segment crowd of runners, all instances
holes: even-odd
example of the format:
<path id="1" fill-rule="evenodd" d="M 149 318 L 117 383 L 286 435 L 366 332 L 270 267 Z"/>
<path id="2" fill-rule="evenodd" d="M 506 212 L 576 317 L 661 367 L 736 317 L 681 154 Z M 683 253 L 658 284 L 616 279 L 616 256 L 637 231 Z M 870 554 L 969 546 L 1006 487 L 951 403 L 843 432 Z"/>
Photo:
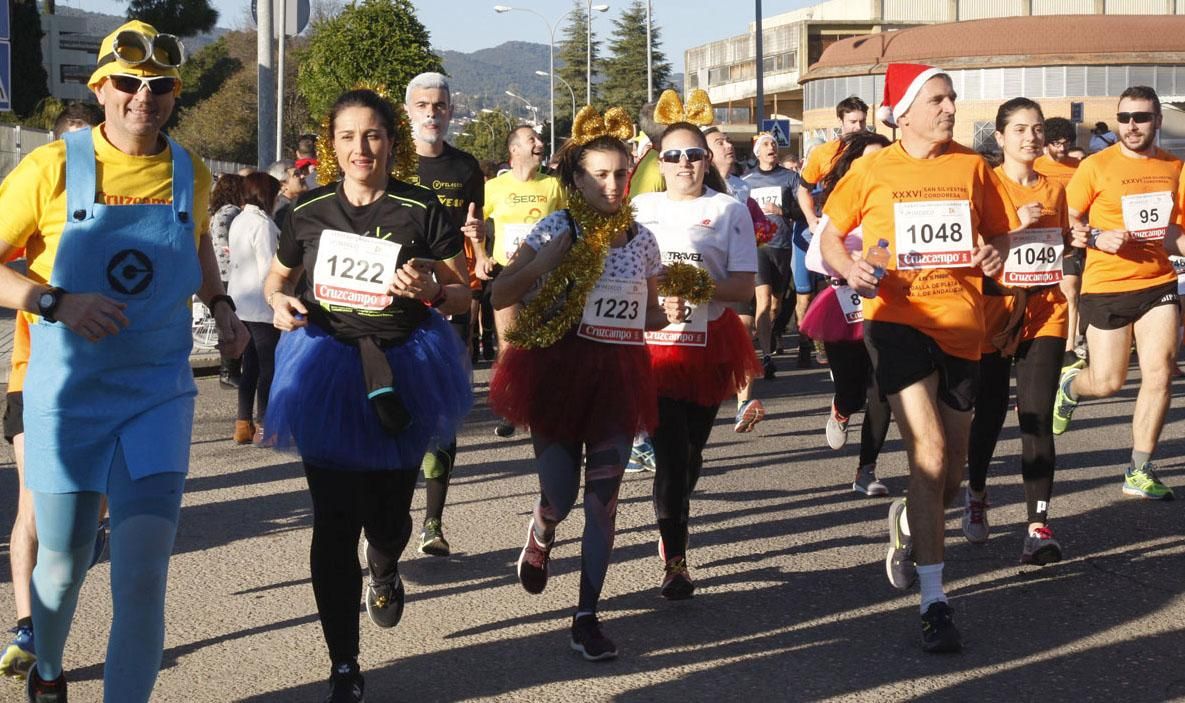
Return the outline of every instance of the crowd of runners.
<path id="1" fill-rule="evenodd" d="M 891 64 L 877 118 L 895 139 L 868 130 L 869 107 L 855 96 L 837 104 L 837 137 L 786 168 L 771 135 L 753 137 L 754 168 L 744 175 L 704 93 L 665 93 L 636 117 L 650 147 L 636 154 L 634 117 L 619 108 L 580 110 L 566 143 L 544 171 L 544 143 L 529 125 L 510 130 L 506 171 L 497 176 L 447 141 L 453 101 L 444 75 L 421 73 L 394 97 L 363 87 L 344 92 L 329 111 L 315 169 L 322 183 L 291 201 L 252 285 L 233 284 L 242 270 L 220 271 L 211 236 L 211 175 L 198 157 L 161 133 L 181 89 L 179 40 L 133 20 L 104 38 L 90 83 L 103 115 L 63 114 L 60 139 L 31 153 L 0 186 L 0 256 L 25 255 L 28 273 L 0 266 L 0 305 L 20 311 L 4 425 L 22 475 L 20 508 L 11 543 L 17 625 L 0 670 L 28 680 L 28 701 L 66 702 L 64 649 L 83 579 L 110 542 L 113 617 L 104 674 L 106 701 L 149 701 L 162 657 L 166 579 L 188 466 L 196 389 L 188 363 L 191 296 L 212 309 L 223 355 L 237 358 L 269 321 L 281 334 L 257 419 L 248 408 L 235 437 L 300 455 L 313 508 L 309 572 L 330 663 L 329 702 L 362 701 L 359 602 L 378 628 L 398 625 L 406 598 L 398 561 L 416 531 L 409 509 L 422 472 L 428 508 L 415 540 L 421 554 L 448 555 L 443 512 L 458 453 L 456 434 L 474 401 L 471 358 L 497 350 L 488 396 L 502 437 L 529 430 L 540 487 L 515 569 L 526 592 L 544 594 L 557 533 L 584 488 L 579 590 L 570 625 L 570 646 L 588 660 L 612 659 L 619 651 L 598 620 L 598 604 L 612 558 L 619 489 L 627 469 L 652 470 L 657 592 L 672 602 L 694 597 L 691 501 L 721 404 L 736 398 L 735 432 L 749 432 L 764 419 L 762 380 L 774 377 L 784 329 L 797 327 L 799 365 L 829 364 L 835 393 L 818 441 L 843 448 L 852 414 L 865 411 L 852 489 L 869 497 L 889 494 L 875 467 L 893 418 L 909 458 L 909 491 L 889 505 L 885 575 L 897 590 L 918 586 L 922 649 L 957 652 L 962 643 L 943 589 L 945 510 L 961 506 L 964 537 L 979 545 L 990 535 L 988 471 L 1011 406 L 1012 367 L 1028 525 L 1018 540 L 1020 563 L 1043 566 L 1063 559 L 1051 525 L 1056 446 L 1078 404 L 1121 389 L 1135 348 L 1141 373 L 1122 493 L 1146 499 L 1172 499 L 1152 461 L 1170 400 L 1180 329 L 1178 278 L 1170 257 L 1182 254 L 1182 162 L 1155 146 L 1162 108 L 1152 88 L 1131 86 L 1118 99 L 1116 142 L 1080 161 L 1070 156 L 1076 127 L 1020 96 L 998 106 L 994 160 L 953 141 L 957 97 L 950 78 L 935 66 Z M 356 551 L 364 542 L 365 578 Z"/>

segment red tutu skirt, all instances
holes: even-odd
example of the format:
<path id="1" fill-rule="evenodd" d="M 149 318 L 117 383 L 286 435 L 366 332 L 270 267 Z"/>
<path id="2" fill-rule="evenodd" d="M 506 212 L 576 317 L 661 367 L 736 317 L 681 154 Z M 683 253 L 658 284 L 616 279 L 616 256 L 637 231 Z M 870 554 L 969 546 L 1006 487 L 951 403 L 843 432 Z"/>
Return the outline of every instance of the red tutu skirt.
<path id="1" fill-rule="evenodd" d="M 834 286 L 829 286 L 815 296 L 799 324 L 800 331 L 811 339 L 829 343 L 852 342 L 863 341 L 863 322 L 849 323 L 841 306 L 838 296 L 838 289 Z"/>
<path id="2" fill-rule="evenodd" d="M 708 324 L 708 339 L 706 347 L 694 347 L 649 345 L 650 360 L 659 396 L 687 401 L 704 406 L 713 406 L 736 394 L 737 390 L 745 386 L 763 370 L 754 350 L 750 335 L 734 311 L 726 308 L 721 316 Z"/>
<path id="3" fill-rule="evenodd" d="M 490 404 L 495 413 L 516 425 L 529 427 L 533 433 L 555 440 L 593 443 L 624 435 L 632 437 L 640 430 L 654 431 L 658 423 L 657 394 L 646 347 L 600 343 L 579 337 L 574 329 L 551 347 L 540 349 L 521 349 L 510 345 L 495 366 L 490 385 Z"/>

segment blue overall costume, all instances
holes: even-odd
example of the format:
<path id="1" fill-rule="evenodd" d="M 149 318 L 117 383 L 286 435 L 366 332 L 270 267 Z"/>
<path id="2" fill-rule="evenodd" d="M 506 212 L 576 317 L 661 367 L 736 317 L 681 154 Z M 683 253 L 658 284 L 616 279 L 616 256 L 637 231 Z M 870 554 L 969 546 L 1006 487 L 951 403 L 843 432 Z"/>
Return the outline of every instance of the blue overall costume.
<path id="1" fill-rule="evenodd" d="M 41 320 L 31 327 L 31 354 L 25 390 L 27 483 L 34 496 L 40 543 L 32 584 L 39 678 L 50 681 L 62 673 L 61 657 L 94 539 L 100 493 L 108 495 L 111 518 L 113 622 L 105 668 L 105 698 L 110 701 L 148 701 L 161 661 L 165 585 L 188 461 L 196 389 L 188 363 L 191 345 L 189 300 L 201 281 L 193 224 L 194 174 L 189 154 L 171 139 L 168 144 L 172 159 L 172 205 L 96 205 L 97 171 L 91 130 L 65 135 L 67 216 L 51 275 L 51 283 L 73 294 L 97 293 L 124 304 L 128 327 L 92 343 L 58 323 Z"/>

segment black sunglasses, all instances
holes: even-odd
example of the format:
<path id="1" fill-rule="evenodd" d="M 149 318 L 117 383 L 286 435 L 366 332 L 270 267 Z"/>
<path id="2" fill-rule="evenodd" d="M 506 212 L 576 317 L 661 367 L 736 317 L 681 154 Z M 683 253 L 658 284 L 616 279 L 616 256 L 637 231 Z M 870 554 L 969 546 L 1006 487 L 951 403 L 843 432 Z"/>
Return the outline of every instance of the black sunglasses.
<path id="1" fill-rule="evenodd" d="M 707 150 L 699 147 L 691 147 L 683 149 L 671 149 L 662 151 L 659 157 L 662 162 L 669 163 L 678 163 L 684 156 L 689 163 L 695 163 L 703 160 L 707 154 Z"/>
<path id="2" fill-rule="evenodd" d="M 121 92 L 133 95 L 137 94 L 145 84 L 151 93 L 158 96 L 172 93 L 176 87 L 177 79 L 170 76 L 145 77 L 122 74 L 111 74 L 109 78 L 113 86 Z"/>
<path id="3" fill-rule="evenodd" d="M 1141 111 L 1139 112 L 1119 112 L 1116 117 L 1118 122 L 1122 124 L 1127 124 L 1130 120 L 1138 124 L 1150 123 L 1155 118 L 1156 114 L 1152 112 Z"/>

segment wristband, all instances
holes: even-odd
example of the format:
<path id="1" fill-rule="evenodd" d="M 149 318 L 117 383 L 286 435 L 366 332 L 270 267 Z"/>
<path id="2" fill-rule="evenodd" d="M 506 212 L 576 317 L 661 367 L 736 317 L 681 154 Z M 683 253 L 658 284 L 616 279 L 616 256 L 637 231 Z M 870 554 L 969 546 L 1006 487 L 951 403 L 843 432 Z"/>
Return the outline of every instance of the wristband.
<path id="1" fill-rule="evenodd" d="M 430 301 L 430 306 L 434 308 L 438 308 L 447 301 L 447 294 L 446 287 L 438 282 L 438 286 L 439 290 L 437 295 Z"/>
<path id="2" fill-rule="evenodd" d="M 1102 231 L 1096 228 L 1092 228 L 1087 240 L 1087 247 L 1093 249 L 1097 249 L 1097 241 L 1100 236 Z"/>
<path id="3" fill-rule="evenodd" d="M 207 306 L 212 312 L 217 304 L 221 302 L 227 304 L 231 308 L 232 312 L 237 312 L 237 309 L 233 300 L 229 295 L 223 294 L 218 294 L 211 298 Z"/>

